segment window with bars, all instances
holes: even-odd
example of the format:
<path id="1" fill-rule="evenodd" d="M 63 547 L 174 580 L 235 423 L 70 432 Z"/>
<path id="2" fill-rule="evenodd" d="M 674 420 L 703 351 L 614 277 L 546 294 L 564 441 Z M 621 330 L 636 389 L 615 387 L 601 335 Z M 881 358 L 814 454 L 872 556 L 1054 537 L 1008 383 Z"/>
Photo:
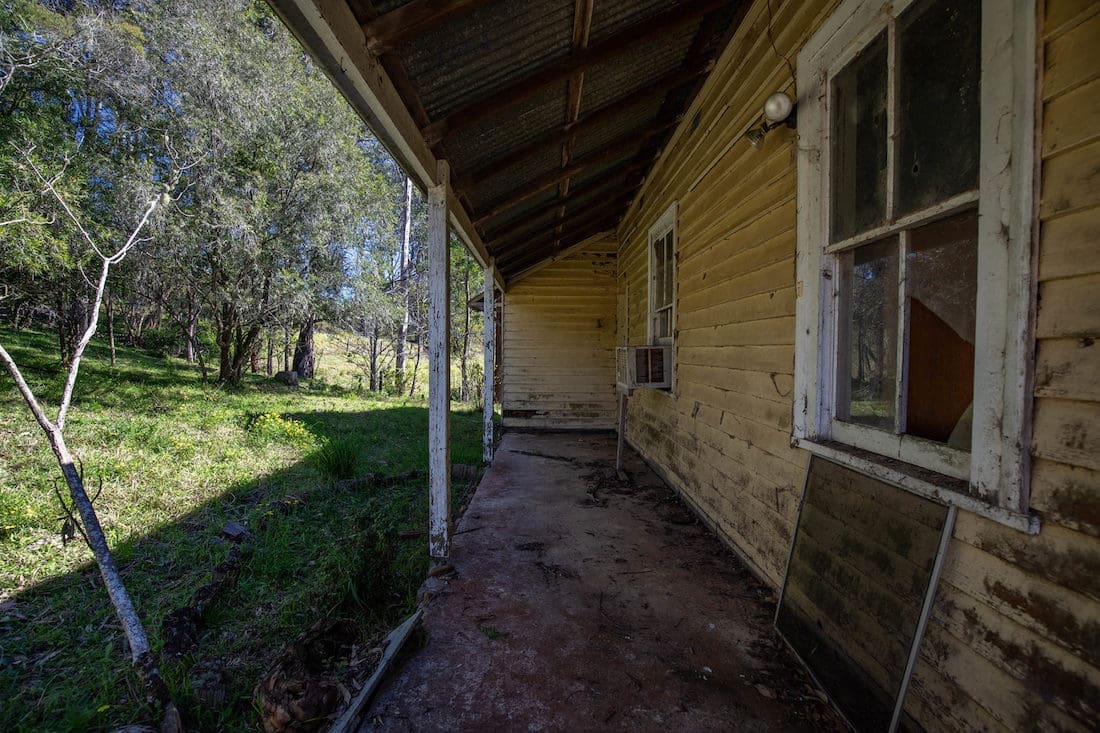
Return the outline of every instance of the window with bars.
<path id="1" fill-rule="evenodd" d="M 846 0 L 800 53 L 798 71 L 800 137 L 796 373 L 796 408 L 792 432 L 798 444 L 874 473 L 919 493 L 950 501 L 1027 530 L 1035 525 L 1027 515 L 1026 470 L 1027 373 L 1031 323 L 1030 264 L 1035 10 L 1030 4 L 967 0 Z"/>
<path id="2" fill-rule="evenodd" d="M 675 303 L 676 229 L 676 207 L 674 203 L 649 231 L 649 299 L 648 318 L 649 340 L 650 344 L 671 346 L 673 342 Z"/>

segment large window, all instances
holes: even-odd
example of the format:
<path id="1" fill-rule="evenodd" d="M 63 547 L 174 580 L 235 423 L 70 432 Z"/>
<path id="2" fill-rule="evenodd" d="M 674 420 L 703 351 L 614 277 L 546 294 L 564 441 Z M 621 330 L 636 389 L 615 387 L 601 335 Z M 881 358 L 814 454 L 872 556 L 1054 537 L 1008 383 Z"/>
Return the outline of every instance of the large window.
<path id="1" fill-rule="evenodd" d="M 649 297 L 648 320 L 649 342 L 655 345 L 672 345 L 674 329 L 676 241 L 676 207 L 674 203 L 650 229 L 648 238 L 649 256 Z"/>
<path id="2" fill-rule="evenodd" d="M 1026 462 L 1027 381 L 1030 347 L 1030 258 L 1034 70 L 1034 8 L 1032 3 L 995 0 L 847 0 L 799 54 L 799 280 L 794 437 L 799 444 L 923 494 L 946 500 L 1026 530 L 1036 526 L 1027 515 Z"/>

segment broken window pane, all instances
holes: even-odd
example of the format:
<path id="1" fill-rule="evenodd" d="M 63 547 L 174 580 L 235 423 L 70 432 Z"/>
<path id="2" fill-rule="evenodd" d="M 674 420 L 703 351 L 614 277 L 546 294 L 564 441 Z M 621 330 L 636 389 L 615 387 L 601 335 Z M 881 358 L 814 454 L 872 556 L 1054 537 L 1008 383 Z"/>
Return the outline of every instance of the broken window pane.
<path id="1" fill-rule="evenodd" d="M 979 156 L 981 3 L 970 0 L 925 0 L 918 2 L 898 20 L 898 109 L 897 216 L 923 209 L 960 193 L 977 188 Z"/>
<path id="2" fill-rule="evenodd" d="M 671 309 L 666 308 L 656 313 L 654 317 L 654 338 L 659 339 L 671 337 Z"/>
<path id="3" fill-rule="evenodd" d="M 831 231 L 832 241 L 839 241 L 883 223 L 885 219 L 887 156 L 887 51 L 886 38 L 884 33 L 866 48 L 832 80 L 831 131 L 832 140 L 830 161 L 832 192 Z"/>
<path id="4" fill-rule="evenodd" d="M 837 418 L 893 431 L 895 426 L 898 305 L 898 246 L 896 237 L 847 251 L 841 257 L 840 348 L 838 352 L 837 385 Z"/>
<path id="5" fill-rule="evenodd" d="M 970 450 L 970 423 L 973 395 L 977 265 L 977 212 L 973 210 L 913 230 L 906 260 L 909 309 L 908 380 L 906 433 L 945 443 L 962 450 Z"/>

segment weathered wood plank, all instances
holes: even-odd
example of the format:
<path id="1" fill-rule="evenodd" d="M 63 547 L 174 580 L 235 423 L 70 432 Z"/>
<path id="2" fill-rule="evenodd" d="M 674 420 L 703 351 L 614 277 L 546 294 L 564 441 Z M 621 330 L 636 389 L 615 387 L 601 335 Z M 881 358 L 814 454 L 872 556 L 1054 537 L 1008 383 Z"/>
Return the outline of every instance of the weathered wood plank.
<path id="1" fill-rule="evenodd" d="M 1035 374 L 1035 396 L 1094 402 L 1100 402 L 1100 348 L 1092 337 L 1079 338 L 1047 339 L 1039 341 Z"/>
<path id="2" fill-rule="evenodd" d="M 1033 434 L 1033 452 L 1037 456 L 1072 465 L 1080 466 L 1096 470 L 1100 468 L 1100 404 L 1048 399 L 1038 401 L 1035 411 Z"/>
<path id="3" fill-rule="evenodd" d="M 1042 283 L 1039 288 L 1040 300 L 1037 329 L 1038 338 L 1057 338 L 1072 337 L 1091 338 L 1100 336 L 1100 274 L 1061 279 Z"/>
<path id="4" fill-rule="evenodd" d="M 1045 55 L 1045 70 L 1042 88 L 1043 100 L 1048 100 L 1092 79 L 1100 77 L 1100 64 L 1096 64 L 1096 49 L 1100 47 L 1100 13 L 1071 28 L 1062 35 L 1050 41 L 1047 45 Z"/>
<path id="5" fill-rule="evenodd" d="M 429 323 L 429 554 L 437 562 L 445 562 L 449 554 L 451 533 L 450 406 L 450 252 L 448 232 L 447 195 L 449 184 L 449 169 L 446 162 L 440 162 L 438 172 L 439 185 L 429 187 L 428 204 Z"/>
<path id="6" fill-rule="evenodd" d="M 1100 257 L 1096 256 L 1097 244 L 1100 240 L 1100 207 L 1093 207 L 1045 222 L 1042 226 L 1039 266 L 1039 277 L 1041 281 L 1091 274 L 1100 272 Z"/>
<path id="7" fill-rule="evenodd" d="M 1042 155 L 1046 158 L 1094 141 L 1100 138 L 1100 79 L 1094 79 L 1050 101 L 1046 106 L 1043 118 L 1042 143 Z"/>
<path id="8" fill-rule="evenodd" d="M 1038 459 L 1033 462 L 1031 490 L 1031 507 L 1043 513 L 1044 522 L 1054 522 L 1070 529 L 1085 533 L 1093 537 L 1100 537 L 1100 472 L 1046 460 Z"/>
<path id="9" fill-rule="evenodd" d="M 1065 34 L 1068 30 L 1100 12 L 1100 5 L 1093 0 L 1047 0 L 1045 8 L 1044 36 L 1049 40 Z"/>

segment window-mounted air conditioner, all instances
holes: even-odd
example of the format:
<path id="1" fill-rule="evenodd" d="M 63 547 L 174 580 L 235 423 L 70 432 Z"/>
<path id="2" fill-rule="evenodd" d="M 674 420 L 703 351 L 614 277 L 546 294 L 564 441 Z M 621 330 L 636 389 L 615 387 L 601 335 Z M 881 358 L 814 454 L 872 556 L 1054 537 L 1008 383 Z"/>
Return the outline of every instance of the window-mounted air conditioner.
<path id="1" fill-rule="evenodd" d="M 628 392 L 639 387 L 666 389 L 671 388 L 671 377 L 672 367 L 671 346 L 634 346 L 632 347 L 616 347 L 617 389 Z"/>

